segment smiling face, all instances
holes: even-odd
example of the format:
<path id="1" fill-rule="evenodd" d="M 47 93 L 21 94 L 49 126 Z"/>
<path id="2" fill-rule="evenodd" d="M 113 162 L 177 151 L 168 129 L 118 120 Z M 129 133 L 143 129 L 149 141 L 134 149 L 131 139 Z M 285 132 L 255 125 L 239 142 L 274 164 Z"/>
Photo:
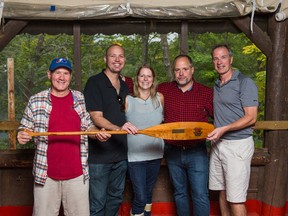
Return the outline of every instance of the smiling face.
<path id="1" fill-rule="evenodd" d="M 233 71 L 232 68 L 233 56 L 230 55 L 228 49 L 224 47 L 219 47 L 213 50 L 212 56 L 213 64 L 215 69 L 220 76 L 229 76 L 231 75 Z"/>
<path id="2" fill-rule="evenodd" d="M 72 78 L 72 74 L 71 73 L 68 69 L 64 68 L 59 68 L 52 72 L 50 71 L 47 72 L 48 77 L 51 81 L 51 93 L 56 96 L 61 97 L 66 96 L 69 92 L 69 86 Z"/>
<path id="3" fill-rule="evenodd" d="M 124 49 L 118 45 L 112 45 L 112 46 L 108 48 L 107 52 L 104 58 L 105 63 L 106 61 L 106 66 L 109 71 L 113 73 L 120 73 L 123 68 L 124 68 L 126 60 L 124 52 Z"/>
<path id="4" fill-rule="evenodd" d="M 154 77 L 152 71 L 148 68 L 142 68 L 139 72 L 139 74 L 137 76 L 137 80 L 139 88 L 145 90 L 150 89 L 154 81 Z"/>

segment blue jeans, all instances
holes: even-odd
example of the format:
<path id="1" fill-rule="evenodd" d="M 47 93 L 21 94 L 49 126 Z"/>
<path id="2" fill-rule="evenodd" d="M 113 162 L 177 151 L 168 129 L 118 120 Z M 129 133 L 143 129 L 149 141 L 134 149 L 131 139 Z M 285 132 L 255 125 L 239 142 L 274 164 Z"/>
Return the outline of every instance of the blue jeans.
<path id="1" fill-rule="evenodd" d="M 145 205 L 147 204 L 151 204 L 152 202 L 152 195 L 154 186 L 157 180 L 157 178 L 161 163 L 161 159 L 157 159 L 155 160 L 136 162 L 129 162 L 128 165 L 129 174 L 133 189 L 134 195 L 133 193 L 132 210 L 132 214 L 140 214 L 144 212 Z M 150 213 L 145 213 L 146 216 Z"/>
<path id="2" fill-rule="evenodd" d="M 119 208 L 122 202 L 123 197 L 123 193 L 125 185 L 125 180 L 127 168 L 127 162 L 128 161 L 124 160 L 119 162 L 104 164 L 89 164 L 89 173 L 90 177 L 89 186 L 90 215 L 91 216 L 117 216 L 118 214 Z"/>
<path id="3" fill-rule="evenodd" d="M 176 205 L 177 211 L 178 216 L 191 216 L 189 189 L 191 190 L 192 203 L 194 216 L 209 216 L 210 212 L 210 206 L 208 186 L 208 159 L 206 146 L 204 141 L 195 146 L 197 147 L 182 149 L 179 147 L 166 144 L 165 147 L 165 156 L 166 162 L 168 166 L 170 176 L 174 189 L 174 197 Z"/>

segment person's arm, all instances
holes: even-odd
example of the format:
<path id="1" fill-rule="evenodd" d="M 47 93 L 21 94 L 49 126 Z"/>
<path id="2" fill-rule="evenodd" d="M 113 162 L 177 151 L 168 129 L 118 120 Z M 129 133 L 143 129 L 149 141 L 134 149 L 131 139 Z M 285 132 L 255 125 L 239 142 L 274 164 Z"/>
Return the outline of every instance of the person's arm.
<path id="1" fill-rule="evenodd" d="M 97 133 L 94 135 L 90 135 L 88 136 L 92 139 L 97 139 L 102 142 L 107 141 L 111 136 L 111 134 L 105 133 L 105 129 L 103 129 L 105 128 L 101 129 L 101 133 Z M 99 129 L 95 126 L 94 125 L 90 127 L 87 131 L 99 131 Z"/>
<path id="2" fill-rule="evenodd" d="M 33 131 L 34 129 L 34 123 L 32 111 L 32 107 L 31 98 L 30 98 L 26 107 L 23 114 L 22 118 L 20 122 L 20 125 L 18 129 L 17 136 L 17 140 L 19 144 L 25 144 L 31 140 L 33 138 L 25 131 Z"/>
<path id="3" fill-rule="evenodd" d="M 113 124 L 103 116 L 103 112 L 99 111 L 91 111 L 89 112 L 92 120 L 96 127 L 97 126 L 99 128 L 105 128 L 107 130 L 119 130 L 122 128 L 118 126 L 114 124 Z"/>
<path id="4" fill-rule="evenodd" d="M 107 130 L 125 130 L 130 134 L 136 134 L 138 130 L 134 125 L 129 122 L 127 122 L 123 125 L 120 127 L 112 123 L 103 116 L 103 112 L 99 111 L 90 111 L 90 115 L 93 122 L 98 128 L 104 128 Z"/>
<path id="5" fill-rule="evenodd" d="M 228 125 L 214 129 L 210 134 L 208 134 L 207 140 L 214 141 L 219 139 L 226 133 L 230 131 L 233 131 L 245 128 L 251 126 L 255 124 L 257 120 L 257 117 L 258 107 L 244 107 L 244 116 L 238 120 Z"/>

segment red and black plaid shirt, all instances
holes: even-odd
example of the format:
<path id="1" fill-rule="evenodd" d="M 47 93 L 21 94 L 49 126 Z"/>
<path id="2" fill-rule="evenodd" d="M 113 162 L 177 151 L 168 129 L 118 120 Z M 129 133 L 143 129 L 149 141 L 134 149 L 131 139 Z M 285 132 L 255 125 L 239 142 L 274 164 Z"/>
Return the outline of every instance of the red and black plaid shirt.
<path id="1" fill-rule="evenodd" d="M 194 81 L 192 89 L 184 92 L 178 87 L 176 81 L 163 83 L 158 86 L 158 91 L 164 95 L 164 123 L 177 122 L 208 122 L 208 118 L 209 116 L 213 118 L 213 91 L 212 89 Z M 190 145 L 196 142 L 190 141 L 178 141 L 166 140 L 166 143 L 177 145 Z"/>
<path id="2" fill-rule="evenodd" d="M 133 94 L 133 82 L 132 78 L 125 76 L 125 82 L 128 86 L 130 95 L 131 94 Z"/>

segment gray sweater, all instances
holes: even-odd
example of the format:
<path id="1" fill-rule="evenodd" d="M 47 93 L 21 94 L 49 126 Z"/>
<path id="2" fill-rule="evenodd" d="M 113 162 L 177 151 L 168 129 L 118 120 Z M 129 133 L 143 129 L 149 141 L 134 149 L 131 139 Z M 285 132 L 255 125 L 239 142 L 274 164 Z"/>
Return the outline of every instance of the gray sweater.
<path id="1" fill-rule="evenodd" d="M 126 111 L 126 119 L 140 129 L 143 129 L 162 123 L 163 119 L 163 108 L 161 104 L 155 108 L 153 105 L 150 96 L 146 101 L 136 97 L 127 96 L 128 103 L 128 107 Z M 144 135 L 139 134 L 137 135 L 128 135 L 127 139 L 128 143 L 128 162 L 145 161 L 151 160 L 158 159 L 163 157 L 164 143 L 162 139 L 152 137 Z M 158 95 L 157 98 L 160 102 L 160 98 Z"/>

